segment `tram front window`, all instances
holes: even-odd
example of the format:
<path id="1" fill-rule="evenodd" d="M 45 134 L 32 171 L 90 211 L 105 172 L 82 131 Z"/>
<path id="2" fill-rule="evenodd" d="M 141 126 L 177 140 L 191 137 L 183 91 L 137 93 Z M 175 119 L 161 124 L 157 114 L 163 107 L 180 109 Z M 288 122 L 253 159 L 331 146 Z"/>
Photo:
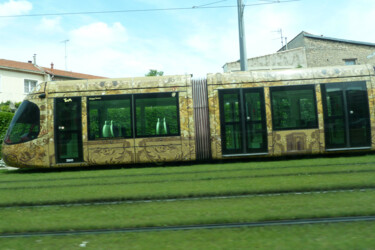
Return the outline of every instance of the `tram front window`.
<path id="1" fill-rule="evenodd" d="M 40 129 L 40 113 L 39 109 L 37 105 L 29 101 L 24 101 L 20 106 L 12 120 L 7 132 L 4 142 L 7 144 L 15 144 L 24 142 L 29 141 L 34 139 L 38 136 Z"/>

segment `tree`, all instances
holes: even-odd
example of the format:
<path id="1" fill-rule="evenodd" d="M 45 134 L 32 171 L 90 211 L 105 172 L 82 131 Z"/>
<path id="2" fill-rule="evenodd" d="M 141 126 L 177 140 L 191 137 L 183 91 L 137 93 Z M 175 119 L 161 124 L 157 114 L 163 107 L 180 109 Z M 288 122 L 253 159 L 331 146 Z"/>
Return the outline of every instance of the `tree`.
<path id="1" fill-rule="evenodd" d="M 158 71 L 154 69 L 150 69 L 149 72 L 144 76 L 163 76 L 164 72 L 162 71 Z"/>

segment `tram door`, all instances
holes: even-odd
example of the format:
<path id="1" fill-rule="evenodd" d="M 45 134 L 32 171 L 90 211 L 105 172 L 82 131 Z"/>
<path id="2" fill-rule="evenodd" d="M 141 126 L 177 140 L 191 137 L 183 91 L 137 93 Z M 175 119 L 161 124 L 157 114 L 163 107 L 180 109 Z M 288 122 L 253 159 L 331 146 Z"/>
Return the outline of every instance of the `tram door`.
<path id="1" fill-rule="evenodd" d="M 81 97 L 70 97 L 68 98 L 55 98 L 55 111 L 54 115 L 55 119 L 54 121 L 55 127 L 55 145 L 56 163 L 66 163 L 81 162 L 83 161 L 82 144 L 82 133 L 81 110 Z"/>
<path id="2" fill-rule="evenodd" d="M 365 82 L 349 82 L 346 83 L 322 84 L 323 103 L 324 111 L 325 137 L 327 149 L 364 148 L 371 146 L 371 134 L 369 113 L 368 98 L 366 84 Z"/>
<path id="3" fill-rule="evenodd" d="M 221 127 L 222 149 L 223 155 L 240 154 L 246 154 L 267 153 L 267 134 L 265 110 L 264 95 L 264 88 L 251 88 L 249 89 L 240 89 L 220 90 L 219 93 Z"/>

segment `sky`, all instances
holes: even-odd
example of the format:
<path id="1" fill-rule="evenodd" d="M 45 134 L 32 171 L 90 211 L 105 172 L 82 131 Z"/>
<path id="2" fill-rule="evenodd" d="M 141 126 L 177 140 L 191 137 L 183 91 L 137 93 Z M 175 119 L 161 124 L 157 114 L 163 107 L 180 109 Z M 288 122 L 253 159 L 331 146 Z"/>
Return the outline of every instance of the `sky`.
<path id="1" fill-rule="evenodd" d="M 187 0 L 181 1 L 167 0 L 30 0 L 0 0 L 0 58 L 24 62 L 32 60 L 35 53 L 38 66 L 50 67 L 52 62 L 55 68 L 70 71 L 114 78 L 143 76 L 153 69 L 164 72 L 164 75 L 192 74 L 196 77 L 204 77 L 208 73 L 223 72 L 222 66 L 226 63 L 239 60 L 239 50 L 237 0 Z M 304 0 L 275 3 L 271 0 L 242 0 L 245 5 L 244 20 L 247 54 L 248 58 L 274 53 L 281 48 L 281 34 L 289 41 L 303 31 L 318 35 L 337 38 L 375 43 L 375 34 L 373 28 L 375 21 L 375 0 Z M 86 12 L 108 12 L 94 14 Z M 83 13 L 69 15 L 61 13 Z"/>

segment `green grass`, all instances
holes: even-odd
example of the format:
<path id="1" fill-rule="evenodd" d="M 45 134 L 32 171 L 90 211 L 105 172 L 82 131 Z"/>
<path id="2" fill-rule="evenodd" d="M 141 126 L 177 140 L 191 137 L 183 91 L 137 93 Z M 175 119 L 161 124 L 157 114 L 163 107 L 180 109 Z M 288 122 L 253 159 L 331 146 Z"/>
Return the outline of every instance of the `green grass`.
<path id="1" fill-rule="evenodd" d="M 248 222 L 289 219 L 375 215 L 375 190 L 358 191 L 363 188 L 375 188 L 375 155 L 329 158 L 321 158 L 275 161 L 265 161 L 193 165 L 189 166 L 123 169 L 101 169 L 57 171 L 36 171 L 22 170 L 10 171 L 0 170 L 0 234 L 16 232 L 103 229 L 131 227 L 168 226 L 179 225 Z M 0 239 L 0 248 L 30 249 L 41 248 L 67 249 L 78 248 L 83 241 L 88 241 L 87 246 L 96 249 L 115 249 L 125 247 L 129 249 L 187 249 L 214 249 L 285 248 L 370 249 L 374 244 L 373 235 L 375 223 L 345 223 L 307 226 L 277 226 L 258 228 L 199 230 L 173 232 L 125 233 L 88 236 L 33 237 L 25 239 Z M 39 207 L 6 207 L 14 205 L 63 204 L 79 202 L 155 199 L 232 195 L 242 194 L 266 194 L 258 196 L 224 199 L 203 199 L 167 202 L 166 201 L 125 203 L 113 205 L 61 206 Z M 346 189 L 347 191 L 326 193 L 267 195 L 282 192 L 329 190 Z"/>
<path id="2" fill-rule="evenodd" d="M 260 167 L 254 168 L 250 167 L 245 164 L 236 164 L 233 166 L 227 165 L 226 168 L 216 169 L 202 169 L 198 166 L 186 168 L 184 172 L 178 171 L 174 169 L 168 171 L 164 170 L 156 173 L 149 173 L 145 171 L 142 173 L 127 173 L 131 171 L 125 169 L 121 170 L 115 170 L 113 174 L 110 170 L 100 176 L 94 175 L 89 175 L 81 176 L 80 173 L 72 174 L 68 177 L 63 177 L 57 178 L 46 173 L 37 175 L 32 178 L 21 178 L 17 180 L 8 179 L 6 180 L 0 179 L 0 189 L 11 188 L 39 188 L 55 186 L 61 187 L 91 185 L 105 185 L 142 183 L 195 181 L 213 179 L 245 178 L 272 177 L 292 175 L 305 175 L 328 174 L 343 173 L 366 172 L 375 172 L 375 164 L 367 164 L 355 165 L 307 166 L 285 166 L 273 168 L 269 167 Z"/>
<path id="3" fill-rule="evenodd" d="M 304 249 L 308 250 L 323 249 L 372 249 L 375 244 L 375 222 L 363 222 L 359 223 L 328 224 L 316 225 L 277 226 L 253 228 L 222 229 L 179 231 L 136 233 L 121 233 L 96 235 L 41 237 L 15 238 L 0 239 L 0 246 L 4 249 L 83 249 L 80 245 L 84 246 L 88 249 L 199 249 L 205 250 L 212 249 Z"/>
<path id="4" fill-rule="evenodd" d="M 206 180 L 190 181 L 192 180 L 180 181 L 174 181 L 154 183 L 118 184 L 100 185 L 70 186 L 59 186 L 47 188 L 11 189 L 0 189 L 0 205 L 25 204 L 45 204 L 96 201 L 125 200 L 150 199 L 170 198 L 179 197 L 197 197 L 209 195 L 225 195 L 280 192 L 299 191 L 320 190 L 344 188 L 352 188 L 375 187 L 375 172 L 369 173 L 358 173 L 306 175 L 273 177 L 216 179 L 211 177 Z"/>
<path id="5" fill-rule="evenodd" d="M 140 203 L 113 205 L 82 206 L 27 208 L 1 209 L 0 213 L 1 217 L 0 226 L 0 233 L 10 232 L 49 231 L 63 230 L 67 228 L 74 230 L 139 227 L 160 226 L 167 226 L 222 223 L 262 221 L 284 219 L 311 218 L 375 215 L 374 205 L 375 201 L 375 191 L 368 191 L 364 192 L 348 192 L 316 194 L 269 196 L 243 198 L 217 199 L 186 201 Z"/>
<path id="6" fill-rule="evenodd" d="M 40 180 L 55 178 L 59 179 L 70 178 L 90 178 L 99 177 L 103 178 L 117 176 L 115 175 L 128 176 L 143 174 L 142 175 L 181 173 L 195 173 L 203 171 L 222 171 L 234 169 L 242 169 L 246 171 L 253 170 L 271 169 L 271 171 L 278 171 L 278 169 L 286 168 L 295 168 L 314 167 L 321 166 L 326 167 L 349 165 L 356 169 L 356 164 L 375 165 L 375 154 L 370 154 L 372 155 L 345 157 L 319 158 L 288 160 L 275 160 L 248 162 L 237 162 L 206 164 L 199 164 L 164 167 L 137 168 L 125 169 L 103 169 L 96 170 L 95 168 L 87 169 L 66 169 L 63 171 L 59 171 L 59 169 L 49 169 L 37 171 L 30 169 L 21 169 L 12 171 L 0 170 L 5 175 L 0 175 L 0 183 L 4 181 L 28 181 L 37 179 Z"/>

